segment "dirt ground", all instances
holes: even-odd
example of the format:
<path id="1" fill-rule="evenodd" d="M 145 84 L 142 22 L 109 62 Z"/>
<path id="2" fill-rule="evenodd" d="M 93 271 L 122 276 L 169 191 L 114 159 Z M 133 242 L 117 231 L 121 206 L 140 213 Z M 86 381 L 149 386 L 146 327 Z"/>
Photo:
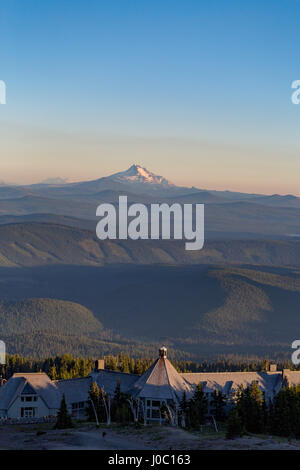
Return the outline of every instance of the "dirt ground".
<path id="1" fill-rule="evenodd" d="M 123 426 L 102 427 L 98 429 L 93 425 L 82 424 L 71 430 L 53 430 L 51 425 L 13 425 L 0 427 L 0 450 L 105 450 L 190 450 L 195 449 L 208 450 L 251 450 L 255 449 L 268 450 L 300 450 L 300 441 L 295 441 L 267 436 L 263 437 L 249 436 L 232 440 L 225 440 L 224 432 L 216 433 L 192 433 L 179 429 L 163 426 L 150 426 L 138 428 L 131 426 Z M 107 435 L 102 437 L 104 431 Z"/>

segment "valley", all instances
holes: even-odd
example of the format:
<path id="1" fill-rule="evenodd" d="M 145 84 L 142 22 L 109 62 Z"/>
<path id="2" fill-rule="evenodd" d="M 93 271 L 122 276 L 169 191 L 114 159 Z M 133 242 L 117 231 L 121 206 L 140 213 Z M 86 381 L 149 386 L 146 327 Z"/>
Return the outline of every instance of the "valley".
<path id="1" fill-rule="evenodd" d="M 33 185 L 29 187 L 0 187 L 0 198 L 0 325 L 1 338 L 6 341 L 9 352 L 35 357 L 68 353 L 80 356 L 95 356 L 124 352 L 137 356 L 152 356 L 160 344 L 165 343 L 174 358 L 200 360 L 235 355 L 264 358 L 289 357 L 291 343 L 297 334 L 300 298 L 300 241 L 295 234 L 300 233 L 300 204 L 294 196 L 269 196 L 205 190 L 178 187 L 134 164 L 129 170 L 99 180 L 76 183 Z M 127 191 L 129 201 L 148 203 L 155 201 L 205 203 L 205 244 L 202 250 L 189 252 L 184 249 L 184 240 L 99 240 L 95 234 L 96 220 L 94 216 L 97 203 L 104 201 L 116 202 L 116 195 Z"/>

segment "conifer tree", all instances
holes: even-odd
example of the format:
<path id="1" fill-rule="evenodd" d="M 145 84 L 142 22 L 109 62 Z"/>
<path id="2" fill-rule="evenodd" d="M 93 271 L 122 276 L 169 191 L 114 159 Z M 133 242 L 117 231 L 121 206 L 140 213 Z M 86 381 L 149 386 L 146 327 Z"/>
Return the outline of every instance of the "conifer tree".
<path id="1" fill-rule="evenodd" d="M 261 408 L 262 408 L 262 431 L 265 432 L 269 430 L 269 420 L 270 422 L 269 408 L 266 401 L 265 392 L 263 392 L 263 396 Z"/>
<path id="2" fill-rule="evenodd" d="M 208 411 L 208 402 L 204 392 L 203 391 L 202 383 L 199 383 L 197 386 L 192 399 L 191 399 L 189 404 L 190 412 L 190 418 L 191 426 L 195 428 L 199 428 L 199 426 L 205 423 L 206 416 Z"/>
<path id="3" fill-rule="evenodd" d="M 128 403 L 128 398 L 130 397 L 126 394 L 121 392 L 121 384 L 120 379 L 118 379 L 114 394 L 114 398 L 113 398 L 111 410 L 112 418 L 113 421 L 121 423 L 129 422 L 130 420 L 130 411 Z"/>
<path id="4" fill-rule="evenodd" d="M 214 390 L 212 397 L 211 408 L 211 412 L 217 421 L 224 421 L 226 416 L 225 412 L 226 402 L 226 396 L 222 394 L 222 392 L 218 390 Z"/>
<path id="5" fill-rule="evenodd" d="M 238 413 L 242 421 L 243 425 L 248 432 L 255 433 L 259 433 L 263 431 L 263 418 L 262 397 L 262 393 L 257 384 L 254 381 L 251 385 L 245 388 L 239 386 L 236 405 Z"/>
<path id="6" fill-rule="evenodd" d="M 270 428 L 271 432 L 280 436 L 293 437 L 300 438 L 300 393 L 296 387 L 290 387 L 281 390 L 275 397 L 273 401 L 272 410 L 270 421 L 271 421 Z"/>
<path id="7" fill-rule="evenodd" d="M 135 367 L 134 372 L 135 374 L 142 375 L 142 374 L 144 371 L 144 369 L 142 361 L 140 359 L 136 359 L 135 363 Z"/>
<path id="8" fill-rule="evenodd" d="M 186 391 L 184 390 L 181 402 L 180 401 L 181 420 L 181 425 L 185 427 L 190 427 L 189 405 L 186 395 Z"/>
<path id="9" fill-rule="evenodd" d="M 228 439 L 232 439 L 236 437 L 241 437 L 243 434 L 243 428 L 242 421 L 240 417 L 236 407 L 230 411 L 227 423 L 227 427 L 226 438 Z"/>
<path id="10" fill-rule="evenodd" d="M 73 427 L 73 424 L 70 416 L 68 412 L 65 397 L 64 393 L 61 402 L 60 409 L 57 415 L 57 420 L 55 426 L 56 429 L 63 429 Z"/>
<path id="11" fill-rule="evenodd" d="M 117 403 L 119 403 L 121 399 L 121 385 L 120 380 L 118 377 L 117 383 L 114 394 L 114 401 Z"/>
<path id="12" fill-rule="evenodd" d="M 56 366 L 54 365 L 50 367 L 49 371 L 49 375 L 52 381 L 53 380 L 57 380 L 58 378 L 57 369 L 56 371 Z"/>

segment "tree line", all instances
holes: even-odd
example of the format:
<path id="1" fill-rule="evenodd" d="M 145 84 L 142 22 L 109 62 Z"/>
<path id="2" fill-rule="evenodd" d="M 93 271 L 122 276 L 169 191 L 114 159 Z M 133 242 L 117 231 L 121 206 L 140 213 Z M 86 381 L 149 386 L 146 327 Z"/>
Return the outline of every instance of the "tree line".
<path id="1" fill-rule="evenodd" d="M 48 374 L 52 380 L 67 379 L 87 376 L 91 372 L 94 367 L 94 358 L 77 358 L 70 354 L 66 354 L 42 359 L 37 359 L 29 358 L 19 355 L 7 355 L 6 366 L 0 366 L 0 375 L 8 379 L 16 372 L 44 372 Z M 171 359 L 172 363 L 178 372 L 238 372 L 265 371 L 269 369 L 269 361 L 237 361 L 226 359 L 211 361 L 195 362 L 191 361 L 175 360 Z M 105 358 L 105 369 L 127 373 L 132 373 L 140 375 L 146 371 L 156 358 L 150 357 L 135 357 L 121 352 L 117 355 L 107 355 Z M 292 370 L 298 369 L 289 361 L 285 361 L 278 364 L 279 369 L 288 368 Z"/>
<path id="2" fill-rule="evenodd" d="M 300 387 L 283 387 L 271 401 L 266 401 L 265 396 L 256 383 L 253 383 L 246 388 L 240 387 L 237 393 L 236 401 L 234 406 L 230 412 L 227 421 L 227 437 L 231 438 L 237 436 L 241 436 L 246 433 L 263 434 L 267 434 L 298 439 L 300 438 Z"/>

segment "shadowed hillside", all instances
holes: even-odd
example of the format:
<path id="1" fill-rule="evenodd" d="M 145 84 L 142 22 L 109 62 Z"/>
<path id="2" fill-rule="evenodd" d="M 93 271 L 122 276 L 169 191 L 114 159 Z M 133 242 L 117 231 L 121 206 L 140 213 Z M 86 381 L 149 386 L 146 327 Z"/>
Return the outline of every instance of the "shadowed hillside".
<path id="1" fill-rule="evenodd" d="M 186 264 L 227 264 L 282 265 L 300 265 L 300 241 L 296 240 L 218 240 L 206 242 L 203 250 L 197 251 L 186 251 L 183 241 L 166 240 L 162 241 L 142 240 L 134 241 L 130 240 L 100 241 L 93 232 L 73 227 L 47 223 L 21 223 L 17 224 L 0 225 L 0 266 L 34 266 L 60 264 L 73 265 L 92 265 L 97 266 L 113 264 L 167 264 L 171 265 Z"/>
<path id="2" fill-rule="evenodd" d="M 300 272 L 296 269 L 250 267 L 176 266 L 110 266 L 104 267 L 82 266 L 61 266 L 57 265 L 28 268 L 0 268 L 0 298 L 5 299 L 22 299 L 34 296 L 72 301 L 89 309 L 90 315 L 79 305 L 75 308 L 85 315 L 71 316 L 68 309 L 48 307 L 48 299 L 41 310 L 39 307 L 41 300 L 27 303 L 3 303 L 2 329 L 15 333 L 10 340 L 14 350 L 28 354 L 28 345 L 40 355 L 45 351 L 54 353 L 56 345 L 60 353 L 77 351 L 84 355 L 94 354 L 97 346 L 102 353 L 126 349 L 136 341 L 144 343 L 141 349 L 149 349 L 152 344 L 164 343 L 178 352 L 182 358 L 185 353 L 195 358 L 213 357 L 230 353 L 263 355 L 281 350 L 288 354 L 297 330 L 300 300 Z M 19 320 L 20 328 L 16 328 L 16 312 L 23 312 Z M 55 322 L 58 326 L 56 331 L 49 331 Z M 63 317 L 54 322 L 55 314 Z M 97 319 L 103 326 L 102 331 Z"/>

